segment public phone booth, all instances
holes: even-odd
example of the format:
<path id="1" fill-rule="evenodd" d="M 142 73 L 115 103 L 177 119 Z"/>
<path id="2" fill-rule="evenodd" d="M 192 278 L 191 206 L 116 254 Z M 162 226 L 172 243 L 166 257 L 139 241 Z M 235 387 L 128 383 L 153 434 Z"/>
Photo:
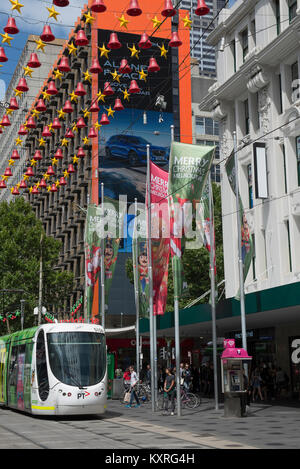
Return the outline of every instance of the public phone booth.
<path id="1" fill-rule="evenodd" d="M 247 380 L 245 377 L 245 364 L 249 368 L 252 358 L 248 354 L 246 350 L 242 348 L 235 348 L 235 339 L 224 339 L 224 349 L 221 358 L 222 391 L 224 394 L 224 417 L 241 417 L 246 415 L 247 391 Z"/>

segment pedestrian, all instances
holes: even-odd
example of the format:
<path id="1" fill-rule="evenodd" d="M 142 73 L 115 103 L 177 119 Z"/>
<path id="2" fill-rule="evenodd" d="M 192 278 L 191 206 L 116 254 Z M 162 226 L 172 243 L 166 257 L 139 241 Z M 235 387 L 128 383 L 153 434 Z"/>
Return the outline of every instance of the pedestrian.
<path id="1" fill-rule="evenodd" d="M 252 386 L 253 390 L 252 397 L 253 403 L 257 398 L 257 393 L 262 401 L 264 401 L 261 390 L 261 386 L 262 380 L 258 368 L 255 368 L 252 379 Z"/>
<path id="2" fill-rule="evenodd" d="M 166 376 L 164 384 L 164 411 L 166 412 L 163 414 L 167 416 L 169 400 L 171 403 L 171 415 L 174 415 L 175 405 L 175 398 L 176 392 L 175 381 L 175 377 L 172 373 L 172 372 L 170 368 L 166 368 Z"/>
<path id="3" fill-rule="evenodd" d="M 129 370 L 129 368 L 127 368 L 124 373 L 123 376 L 123 381 L 124 387 L 126 391 L 127 392 L 128 392 L 130 388 L 130 384 L 131 374 Z"/>
<path id="4" fill-rule="evenodd" d="M 160 368 L 158 375 L 158 391 L 161 392 L 163 391 L 165 378 L 165 374 L 162 368 Z"/>
<path id="5" fill-rule="evenodd" d="M 184 374 L 185 370 L 184 363 L 180 363 L 180 370 L 179 368 L 180 374 L 180 385 L 183 385 L 184 383 Z"/>
<path id="6" fill-rule="evenodd" d="M 131 393 L 130 400 L 129 404 L 124 407 L 131 408 L 133 403 L 133 399 L 137 400 L 136 401 L 136 403 L 135 407 L 140 407 L 140 402 L 136 392 L 136 386 L 138 382 L 137 374 L 136 373 L 133 366 L 131 366 L 129 367 L 130 375 L 130 391 Z"/>
<path id="7" fill-rule="evenodd" d="M 187 364 L 186 362 L 184 370 L 182 373 L 183 378 L 184 380 L 183 384 L 186 391 L 189 392 L 191 384 L 192 377 L 188 362 Z"/>
<path id="8" fill-rule="evenodd" d="M 150 364 L 147 364 L 146 373 L 146 382 L 150 387 L 151 383 L 151 369 Z"/>

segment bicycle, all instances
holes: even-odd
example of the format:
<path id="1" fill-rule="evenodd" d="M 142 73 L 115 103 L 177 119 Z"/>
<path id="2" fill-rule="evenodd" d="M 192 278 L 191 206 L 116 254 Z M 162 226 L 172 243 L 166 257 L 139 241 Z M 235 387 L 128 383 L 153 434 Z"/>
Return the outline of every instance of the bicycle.
<path id="1" fill-rule="evenodd" d="M 196 407 L 200 405 L 201 401 L 196 395 L 190 392 L 187 392 L 185 388 L 181 387 L 180 395 L 182 407 L 186 407 L 190 409 L 196 408 Z M 159 399 L 158 404 L 158 408 L 163 411 L 164 405 L 164 395 L 162 395 Z M 177 398 L 175 396 L 175 403 Z"/>

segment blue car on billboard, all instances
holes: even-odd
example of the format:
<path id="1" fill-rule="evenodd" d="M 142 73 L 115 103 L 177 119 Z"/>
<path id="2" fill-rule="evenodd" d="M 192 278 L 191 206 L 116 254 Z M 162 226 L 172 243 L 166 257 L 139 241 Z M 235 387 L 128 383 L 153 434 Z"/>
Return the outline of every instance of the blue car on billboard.
<path id="1" fill-rule="evenodd" d="M 135 166 L 141 164 L 145 164 L 147 159 L 147 152 L 146 145 L 150 144 L 150 157 L 152 161 L 158 164 L 165 164 L 168 162 L 169 154 L 169 148 L 153 145 L 142 137 L 121 134 L 117 135 L 111 136 L 106 143 L 105 148 L 105 153 L 107 158 L 118 157 L 128 159 L 130 165 Z"/>

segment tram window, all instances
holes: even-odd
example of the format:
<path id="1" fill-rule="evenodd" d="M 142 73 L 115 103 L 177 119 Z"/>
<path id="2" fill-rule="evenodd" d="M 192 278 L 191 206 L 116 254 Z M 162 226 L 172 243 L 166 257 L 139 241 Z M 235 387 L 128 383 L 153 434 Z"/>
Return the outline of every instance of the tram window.
<path id="1" fill-rule="evenodd" d="M 13 346 L 11 352 L 10 360 L 9 365 L 9 385 L 12 386 L 16 386 L 17 382 L 17 362 L 18 346 Z"/>
<path id="2" fill-rule="evenodd" d="M 42 329 L 39 334 L 37 339 L 36 350 L 36 358 L 37 376 L 39 395 L 41 400 L 44 401 L 46 400 L 49 394 L 49 385 L 47 365 L 46 358 L 46 353 L 44 333 Z"/>

